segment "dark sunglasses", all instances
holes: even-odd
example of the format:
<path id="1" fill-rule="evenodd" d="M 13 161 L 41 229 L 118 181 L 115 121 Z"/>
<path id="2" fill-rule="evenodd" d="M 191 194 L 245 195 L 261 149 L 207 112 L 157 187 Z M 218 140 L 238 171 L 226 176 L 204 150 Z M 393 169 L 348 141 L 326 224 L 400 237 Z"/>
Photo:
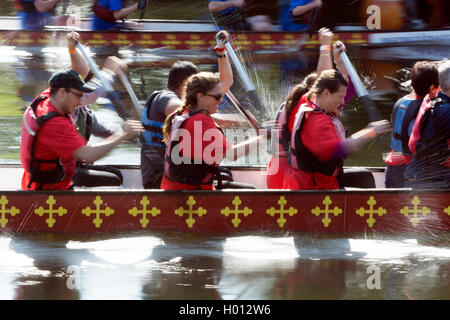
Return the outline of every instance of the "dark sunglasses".
<path id="1" fill-rule="evenodd" d="M 65 90 L 73 94 L 79 98 L 82 98 L 83 97 L 83 93 L 78 93 L 66 88 Z"/>
<path id="2" fill-rule="evenodd" d="M 205 93 L 207 94 L 204 95 L 209 96 L 213 98 L 217 101 L 221 100 L 223 97 L 223 95 L 221 94 L 214 95 L 210 94 Z"/>

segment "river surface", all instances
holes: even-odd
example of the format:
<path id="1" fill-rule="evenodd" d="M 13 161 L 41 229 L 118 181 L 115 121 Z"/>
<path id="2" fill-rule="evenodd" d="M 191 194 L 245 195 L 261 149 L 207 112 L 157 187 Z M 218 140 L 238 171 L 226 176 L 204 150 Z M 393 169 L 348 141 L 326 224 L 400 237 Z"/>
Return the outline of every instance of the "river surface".
<path id="1" fill-rule="evenodd" d="M 450 250 L 448 246 L 448 235 L 400 235 L 394 238 L 381 235 L 371 238 L 338 238 L 314 235 L 270 235 L 264 234 L 238 237 L 202 236 L 175 233 L 121 234 L 99 237 L 74 235 L 34 234 L 17 236 L 0 232 L 0 299 L 91 299 L 210 300 L 223 299 L 242 300 L 353 299 L 450 299 Z M 69 60 L 65 43 L 56 43 L 54 47 L 30 50 L 18 50 L 4 42 L 0 57 L 0 163 L 19 163 L 21 116 L 25 105 L 47 87 L 47 80 L 54 71 L 68 66 Z M 291 86 L 303 76 L 314 70 L 318 52 L 306 50 L 281 54 L 272 52 L 251 53 L 242 51 L 242 58 L 266 107 L 266 110 L 253 110 L 261 121 L 273 119 L 277 107 L 286 96 Z M 411 67 L 415 61 L 423 59 L 442 59 L 448 56 L 448 45 L 440 48 L 412 47 L 403 50 L 385 49 L 349 49 L 349 55 L 370 90 L 370 95 L 385 118 L 389 118 L 393 103 L 402 94 L 393 82 L 384 76 L 395 77 L 396 71 L 404 67 Z M 165 87 L 170 64 L 177 59 L 188 59 L 198 63 L 202 70 L 216 71 L 214 60 L 208 54 L 199 57 L 199 52 L 169 52 L 162 50 L 134 52 L 123 50 L 110 53 L 127 60 L 130 66 L 128 72 L 134 90 L 142 105 L 152 91 Z M 387 151 L 374 142 L 346 160 L 346 165 L 383 166 L 382 153 Z M 340 116 L 349 134 L 367 126 L 368 120 L 361 105 L 355 99 L 343 111 Z M 97 163 L 139 164 L 139 145 L 129 144 L 119 147 Z M 119 126 L 121 120 L 113 109 L 108 108 L 108 101 L 100 99 L 94 107 L 100 117 L 114 126 Z M 267 153 L 249 156 L 238 164 L 267 164 Z M 238 78 L 232 92 L 239 98 L 246 95 Z M 116 85 L 125 104 L 131 103 L 122 85 Z M 230 140 L 239 141 L 235 131 L 226 131 Z M 101 66 L 105 55 L 96 55 L 96 62 Z M 88 11 L 87 2 L 80 1 L 82 11 Z M 225 105 L 222 112 L 237 112 Z"/>

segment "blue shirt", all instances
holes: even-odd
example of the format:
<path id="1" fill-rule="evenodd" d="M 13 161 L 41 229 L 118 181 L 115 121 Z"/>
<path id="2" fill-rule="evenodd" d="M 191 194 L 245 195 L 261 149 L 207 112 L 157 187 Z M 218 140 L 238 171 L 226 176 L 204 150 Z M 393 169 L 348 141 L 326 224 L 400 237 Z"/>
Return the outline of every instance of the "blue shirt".
<path id="1" fill-rule="evenodd" d="M 303 31 L 308 28 L 308 24 L 301 24 L 294 22 L 292 12 L 297 6 L 302 6 L 308 4 L 312 2 L 312 0 L 279 0 L 280 6 L 280 18 L 281 22 L 282 30 L 287 31 Z"/>
<path id="2" fill-rule="evenodd" d="M 92 24 L 92 29 L 95 30 L 106 30 L 113 29 L 117 28 L 120 23 L 107 21 L 98 17 L 94 15 L 94 18 Z M 120 10 L 123 8 L 122 1 L 123 0 L 98 0 L 99 4 L 103 7 L 109 9 L 111 12 Z"/>
<path id="3" fill-rule="evenodd" d="M 38 12 L 30 12 L 18 11 L 17 15 L 20 19 L 21 23 L 21 26 L 23 30 L 32 30 L 41 29 L 45 26 L 50 24 L 53 13 L 51 12 L 46 12 L 42 13 Z M 24 0 L 22 1 L 29 2 L 34 2 L 34 0 Z"/>

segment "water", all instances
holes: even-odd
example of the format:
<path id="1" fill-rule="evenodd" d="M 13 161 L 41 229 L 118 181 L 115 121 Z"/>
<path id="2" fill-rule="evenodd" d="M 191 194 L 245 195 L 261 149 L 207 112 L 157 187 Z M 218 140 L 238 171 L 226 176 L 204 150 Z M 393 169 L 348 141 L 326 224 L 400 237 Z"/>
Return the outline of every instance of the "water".
<path id="1" fill-rule="evenodd" d="M 450 248 L 417 243 L 417 239 L 319 239 L 309 236 L 249 236 L 225 238 L 213 236 L 205 237 L 165 233 L 160 235 L 147 235 L 125 234 L 114 238 L 96 239 L 50 235 L 36 235 L 29 237 L 12 237 L 0 236 L 0 299 L 134 299 L 251 300 L 326 299 L 448 299 L 450 295 L 449 261 Z"/>
<path id="2" fill-rule="evenodd" d="M 336 238 L 325 235 L 257 235 L 237 237 L 203 236 L 177 233 L 117 234 L 106 237 L 82 235 L 34 234 L 17 236 L 1 233 L 0 238 L 0 299 L 119 299 L 142 300 L 205 299 L 262 300 L 339 299 L 450 299 L 450 250 L 448 246 L 448 235 L 414 236 L 379 236 L 375 238 Z M 52 72 L 68 65 L 69 61 L 64 44 L 58 44 L 62 46 L 35 52 L 25 51 L 3 46 L 0 55 L 0 163 L 18 163 L 19 157 L 21 118 L 23 107 L 46 87 L 46 83 Z M 285 97 L 292 83 L 316 68 L 317 53 L 312 50 L 295 53 L 253 55 L 244 52 L 248 70 L 267 108 L 257 114 L 261 121 L 274 118 L 274 110 Z M 385 76 L 393 76 L 398 69 L 411 66 L 416 60 L 429 58 L 440 59 L 447 56 L 447 48 L 413 48 L 400 52 L 389 49 L 349 49 L 349 54 L 361 74 L 370 82 L 370 93 L 385 118 L 389 118 L 393 103 L 401 94 Z M 133 87 L 142 105 L 153 90 L 165 87 L 169 65 L 178 58 L 189 59 L 198 63 L 198 52 L 133 52 L 123 50 L 115 53 L 130 62 L 129 75 Z M 349 135 L 367 125 L 368 120 L 362 107 L 355 100 L 340 115 Z M 345 160 L 347 165 L 383 166 L 381 150 L 375 142 Z M 131 144 L 120 146 L 98 163 L 139 164 L 139 146 Z M 94 107 L 99 116 L 118 127 L 121 120 L 114 111 L 105 107 L 108 102 L 100 100 Z M 266 164 L 267 156 L 258 157 L 252 156 L 245 160 L 247 164 Z M 215 70 L 214 60 L 202 59 L 201 70 Z M 245 95 L 237 78 L 232 92 L 239 97 Z M 125 103 L 130 103 L 122 86 L 118 88 Z M 88 12 L 88 1 L 80 1 L 80 8 Z M 159 9 L 167 13 L 175 7 L 166 5 Z M 96 60 L 100 66 L 105 58 L 97 55 Z"/>

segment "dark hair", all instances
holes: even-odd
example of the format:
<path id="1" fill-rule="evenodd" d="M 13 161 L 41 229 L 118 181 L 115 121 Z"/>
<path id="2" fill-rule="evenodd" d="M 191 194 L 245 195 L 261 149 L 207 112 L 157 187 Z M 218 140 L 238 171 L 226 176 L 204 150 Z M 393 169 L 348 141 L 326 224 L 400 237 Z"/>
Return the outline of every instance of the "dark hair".
<path id="1" fill-rule="evenodd" d="M 59 89 L 60 89 L 62 88 L 58 88 L 50 87 L 49 95 L 52 97 L 56 94 Z"/>
<path id="2" fill-rule="evenodd" d="M 198 73 L 199 71 L 198 67 L 189 61 L 185 61 L 177 60 L 171 67 L 168 78 L 168 89 L 175 91 L 180 87 L 184 80 L 188 79 L 192 75 Z"/>
<path id="3" fill-rule="evenodd" d="M 318 95 L 322 93 L 326 88 L 333 94 L 339 90 L 341 86 L 347 87 L 349 83 L 348 78 L 338 70 L 330 69 L 331 70 L 326 70 L 322 72 L 318 79 L 316 80 L 311 89 L 308 93 L 307 98 L 309 102 L 313 95 Z"/>
<path id="4" fill-rule="evenodd" d="M 429 89 L 432 84 L 436 87 L 439 85 L 439 73 L 437 68 L 436 63 L 428 61 L 421 61 L 416 63 L 415 63 L 412 69 L 411 76 L 411 84 L 415 92 L 418 96 L 423 97 L 429 93 Z"/>
<path id="5" fill-rule="evenodd" d="M 186 110 L 190 109 L 194 110 L 197 106 L 197 93 L 206 93 L 211 90 L 220 83 L 219 76 L 213 73 L 209 72 L 200 72 L 190 76 L 187 81 L 185 94 L 183 106 L 179 107 L 175 112 L 167 117 L 164 124 L 163 129 L 164 137 L 164 141 L 168 141 L 170 138 L 172 123 L 173 119 L 176 115 L 180 115 Z"/>

